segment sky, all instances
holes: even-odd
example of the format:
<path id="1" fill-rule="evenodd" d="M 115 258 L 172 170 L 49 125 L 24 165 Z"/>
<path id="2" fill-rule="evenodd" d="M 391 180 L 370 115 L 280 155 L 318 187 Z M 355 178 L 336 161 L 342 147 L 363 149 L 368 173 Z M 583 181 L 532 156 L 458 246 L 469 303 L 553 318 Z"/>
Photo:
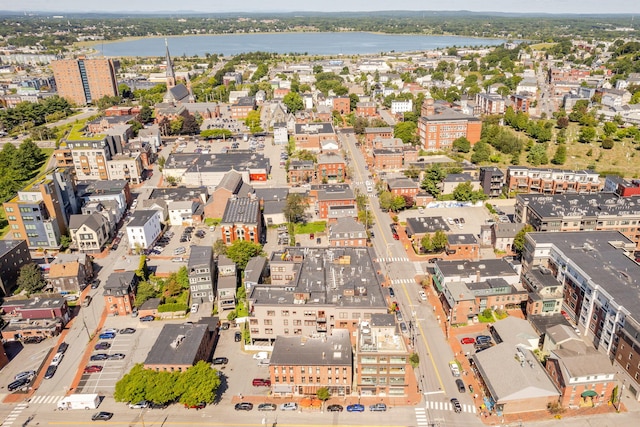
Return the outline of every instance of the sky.
<path id="1" fill-rule="evenodd" d="M 115 0 L 104 1 L 69 0 L 0 0 L 0 10 L 28 12 L 39 11 L 86 12 L 125 12 L 190 11 L 210 13 L 221 12 L 269 12 L 314 11 L 332 12 L 349 11 L 416 10 L 458 10 L 531 13 L 588 13 L 592 14 L 615 13 L 640 14 L 640 1 L 636 0 L 479 0 L 450 0 L 446 1 L 422 0 L 403 0 L 399 1 L 379 0 L 311 0 L 303 1 L 281 0 L 243 0 L 239 2 L 232 2 L 205 0 Z"/>

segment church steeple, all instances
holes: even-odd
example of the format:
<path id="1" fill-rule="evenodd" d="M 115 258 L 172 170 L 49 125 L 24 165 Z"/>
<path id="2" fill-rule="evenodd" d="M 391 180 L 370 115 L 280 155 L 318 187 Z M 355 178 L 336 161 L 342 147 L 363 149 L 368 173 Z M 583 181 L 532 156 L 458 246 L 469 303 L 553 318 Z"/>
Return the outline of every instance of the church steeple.
<path id="1" fill-rule="evenodd" d="M 173 65 L 169 51 L 167 39 L 165 37 L 166 55 L 166 83 L 167 89 L 173 88 L 176 83 L 175 73 L 174 72 Z"/>

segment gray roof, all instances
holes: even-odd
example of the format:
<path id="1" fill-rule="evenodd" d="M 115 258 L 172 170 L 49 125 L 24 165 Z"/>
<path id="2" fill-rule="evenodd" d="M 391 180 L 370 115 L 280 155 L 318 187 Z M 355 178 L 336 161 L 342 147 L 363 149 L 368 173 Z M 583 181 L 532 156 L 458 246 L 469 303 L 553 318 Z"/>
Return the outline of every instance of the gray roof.
<path id="1" fill-rule="evenodd" d="M 22 242 L 25 240 L 0 240 L 0 258 L 4 256 L 11 251 L 16 247 Z"/>
<path id="2" fill-rule="evenodd" d="M 408 178 L 393 178 L 387 180 L 387 184 L 390 189 L 398 189 L 403 188 L 420 189 L 419 184 L 414 181 Z"/>
<path id="3" fill-rule="evenodd" d="M 365 127 L 364 134 L 371 133 L 389 133 L 393 134 L 394 132 L 393 128 L 389 127 Z"/>
<path id="4" fill-rule="evenodd" d="M 322 153 L 318 155 L 317 159 L 317 163 L 320 164 L 341 163 L 344 163 L 345 161 L 343 157 L 336 153 Z"/>
<path id="5" fill-rule="evenodd" d="M 479 243 L 473 234 L 448 234 L 447 237 L 448 244 L 453 245 L 460 245 L 469 244 L 471 245 Z"/>
<path id="6" fill-rule="evenodd" d="M 327 122 L 320 123 L 295 123 L 295 134 L 335 134 L 334 129 L 332 124 Z"/>
<path id="7" fill-rule="evenodd" d="M 497 403 L 507 403 L 511 401 L 518 401 L 545 397 L 560 396 L 559 392 L 545 370 L 537 360 L 535 356 L 530 350 L 524 349 L 517 350 L 513 344 L 502 343 L 481 352 L 475 353 L 472 357 L 481 376 L 491 395 Z M 516 358 L 516 354 L 520 355 L 520 360 Z"/>
<path id="8" fill-rule="evenodd" d="M 245 197 L 240 197 L 238 198 L 228 200 L 222 219 L 222 224 L 240 223 L 245 224 L 258 224 L 260 212 L 259 201 L 257 200 Z"/>
<path id="9" fill-rule="evenodd" d="M 267 262 L 267 258 L 262 256 L 255 256 L 248 261 L 244 271 L 245 282 L 255 283 L 259 283 L 266 266 Z"/>
<path id="10" fill-rule="evenodd" d="M 463 120 L 468 121 L 480 121 L 480 119 L 475 117 L 466 115 L 462 113 L 449 108 L 445 108 L 443 109 L 439 109 L 434 115 L 424 116 L 420 117 L 420 120 L 435 122 L 442 121 L 459 121 Z"/>
<path id="11" fill-rule="evenodd" d="M 406 221 L 407 225 L 406 227 L 407 233 L 410 237 L 414 234 L 434 233 L 439 230 L 447 232 L 451 230 L 442 216 L 428 216 L 426 217 L 422 216 L 420 217 L 409 217 Z"/>
<path id="12" fill-rule="evenodd" d="M 160 333 L 153 346 L 149 352 L 144 363 L 150 365 L 192 365 L 198 361 L 198 349 L 208 333 L 208 326 L 204 324 L 186 324 L 168 324 L 164 325 Z M 179 345 L 171 345 L 179 342 Z"/>
<path id="13" fill-rule="evenodd" d="M 502 259 L 487 259 L 480 261 L 439 261 L 436 263 L 439 270 L 446 276 L 472 276 L 476 277 L 479 273 L 480 277 L 499 276 L 503 277 L 517 274 L 506 260 Z"/>
<path id="14" fill-rule="evenodd" d="M 159 298 L 150 298 L 142 304 L 139 308 L 139 310 L 154 310 L 158 308 L 158 307 L 161 303 L 161 299 Z"/>
<path id="15" fill-rule="evenodd" d="M 277 187 L 275 188 L 256 188 L 255 191 L 256 197 L 265 201 L 270 200 L 285 200 L 289 193 L 289 187 Z"/>
<path id="16" fill-rule="evenodd" d="M 364 225 L 356 221 L 350 217 L 342 217 L 338 218 L 335 224 L 331 225 L 330 230 L 330 234 L 331 238 L 338 238 L 345 234 L 357 233 L 359 232 L 363 233 L 366 231 Z"/>
<path id="17" fill-rule="evenodd" d="M 234 274 L 234 276 L 218 276 L 217 288 L 218 290 L 227 289 L 235 289 L 237 286 L 237 278 Z"/>
<path id="18" fill-rule="evenodd" d="M 223 254 L 221 254 L 220 256 L 219 254 L 217 261 L 218 267 L 229 266 L 236 266 L 235 262 L 230 259 L 230 258 Z"/>
<path id="19" fill-rule="evenodd" d="M 443 180 L 443 182 L 452 182 L 457 183 L 455 182 L 461 183 L 477 181 L 474 177 L 467 173 L 459 173 L 457 174 L 448 174 Z"/>
<path id="20" fill-rule="evenodd" d="M 522 344 L 528 346 L 530 340 L 538 340 L 539 336 L 527 320 L 522 319 L 512 316 L 506 318 L 493 323 L 493 329 L 495 333 L 500 339 L 501 341 L 515 345 Z"/>
<path id="21" fill-rule="evenodd" d="M 372 313 L 370 319 L 370 324 L 372 327 L 389 326 L 396 326 L 396 320 L 395 315 L 391 314 L 386 314 Z"/>
<path id="22" fill-rule="evenodd" d="M 626 197 L 620 197 L 614 193 L 600 192 L 591 194 L 559 194 L 555 195 L 537 194 L 521 194 L 517 195 L 518 204 L 522 202 L 527 203 L 528 208 L 536 212 L 541 218 L 550 217 L 554 217 L 561 218 L 565 216 L 582 217 L 621 216 L 630 214 L 639 215 L 640 195 L 634 195 Z"/>
<path id="23" fill-rule="evenodd" d="M 612 375 L 616 373 L 615 369 L 607 356 L 591 346 L 587 346 L 583 341 L 571 342 L 571 349 L 562 347 L 551 352 L 551 357 L 555 356 L 566 371 L 567 378 L 585 377 L 595 375 Z"/>
<path id="24" fill-rule="evenodd" d="M 154 188 L 150 194 L 149 199 L 161 199 L 167 201 L 184 201 L 191 200 L 206 201 L 208 193 L 206 187 L 193 188 L 193 187 L 185 188 L 187 187 L 172 187 L 170 188 Z"/>
<path id="25" fill-rule="evenodd" d="M 271 365 L 282 366 L 352 366 L 353 360 L 352 348 L 348 331 L 334 329 L 332 333 L 325 338 L 310 338 L 299 336 L 290 337 L 284 336 L 278 336 L 274 344 L 270 362 Z"/>
<path id="26" fill-rule="evenodd" d="M 254 287 L 250 297 L 255 305 L 294 304 L 297 295 L 304 294 L 306 306 L 330 305 L 339 305 L 343 307 L 382 309 L 386 307 L 385 297 L 380 284 L 384 279 L 379 273 L 380 268 L 374 260 L 375 256 L 371 247 L 334 247 L 330 248 L 314 247 L 291 247 L 272 252 L 270 259 L 271 268 L 278 263 L 294 264 L 294 277 L 287 285 L 285 291 L 261 286 Z M 341 259 L 343 263 L 337 264 Z"/>
<path id="27" fill-rule="evenodd" d="M 514 238 L 517 233 L 524 227 L 525 223 L 495 223 L 493 227 L 496 238 Z"/>
<path id="28" fill-rule="evenodd" d="M 283 213 L 287 203 L 286 200 L 265 200 L 263 207 L 263 215 L 271 215 Z"/>
<path id="29" fill-rule="evenodd" d="M 309 160 L 310 161 L 304 160 L 291 160 L 289 163 L 289 169 L 292 170 L 314 170 L 315 168 L 314 162 Z"/>
<path id="30" fill-rule="evenodd" d="M 156 210 L 135 210 L 130 221 L 127 225 L 127 227 L 142 227 L 149 222 L 149 221 L 154 215 L 158 215 Z"/>
<path id="31" fill-rule="evenodd" d="M 30 310 L 46 308 L 60 308 L 65 306 L 66 301 L 62 295 L 56 295 L 52 297 L 42 297 L 26 299 L 15 299 L 7 300 L 2 304 L 2 308 L 9 307 L 18 307 L 22 310 Z"/>
<path id="32" fill-rule="evenodd" d="M 213 258 L 213 250 L 211 246 L 191 246 L 190 256 L 188 262 L 188 269 L 195 268 L 201 266 L 210 266 L 212 262 Z"/>
<path id="33" fill-rule="evenodd" d="M 221 189 L 225 189 L 233 194 L 237 194 L 237 193 L 241 186 L 243 182 L 242 175 L 238 172 L 234 170 L 230 170 L 225 174 L 218 185 L 217 184 L 216 190 Z"/>
<path id="34" fill-rule="evenodd" d="M 640 317 L 640 294 L 637 290 L 640 286 L 640 265 L 626 255 L 625 250 L 614 247 L 610 242 L 616 242 L 626 245 L 631 245 L 635 247 L 628 238 L 616 231 L 584 231 L 580 232 L 536 232 L 527 234 L 537 243 L 551 243 L 569 259 L 578 266 L 593 283 L 597 284 L 614 300 L 625 307 L 635 318 Z"/>
<path id="35" fill-rule="evenodd" d="M 104 286 L 104 295 L 122 295 L 127 294 L 131 286 L 135 284 L 135 271 L 125 271 L 123 272 L 114 272 L 110 274 Z"/>
<path id="36" fill-rule="evenodd" d="M 326 184 L 319 187 L 317 192 L 318 196 L 317 195 L 318 200 L 356 200 L 352 189 L 348 185 L 334 184 Z"/>
<path id="37" fill-rule="evenodd" d="M 95 181 L 79 181 L 76 186 L 77 194 L 81 197 L 89 197 L 90 195 L 101 194 L 120 194 L 129 183 L 125 180 L 97 180 Z"/>
<path id="38" fill-rule="evenodd" d="M 188 98 L 190 94 L 188 88 L 183 84 L 179 84 L 169 89 L 168 89 L 167 93 L 166 98 L 178 101 L 182 101 Z"/>

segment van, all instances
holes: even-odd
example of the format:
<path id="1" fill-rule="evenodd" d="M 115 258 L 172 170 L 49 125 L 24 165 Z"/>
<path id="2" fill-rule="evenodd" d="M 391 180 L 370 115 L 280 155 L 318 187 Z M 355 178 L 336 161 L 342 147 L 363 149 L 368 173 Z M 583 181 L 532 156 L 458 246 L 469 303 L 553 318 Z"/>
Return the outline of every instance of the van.
<path id="1" fill-rule="evenodd" d="M 84 307 L 88 307 L 90 304 L 92 300 L 92 297 L 88 295 L 84 298 L 84 299 L 82 303 L 83 308 Z"/>

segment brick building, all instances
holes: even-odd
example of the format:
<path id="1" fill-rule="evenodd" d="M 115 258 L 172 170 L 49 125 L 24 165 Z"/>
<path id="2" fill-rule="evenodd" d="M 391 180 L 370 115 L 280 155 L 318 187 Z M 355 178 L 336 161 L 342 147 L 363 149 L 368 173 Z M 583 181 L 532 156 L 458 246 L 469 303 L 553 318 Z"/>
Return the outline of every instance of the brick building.
<path id="1" fill-rule="evenodd" d="M 300 150 L 304 149 L 317 152 L 321 150 L 324 141 L 336 141 L 336 136 L 332 123 L 299 123 L 295 124 L 294 137 L 296 149 Z"/>
<path id="2" fill-rule="evenodd" d="M 378 117 L 376 102 L 358 102 L 356 105 L 356 117 Z"/>
<path id="3" fill-rule="evenodd" d="M 505 184 L 509 191 L 524 193 L 536 193 L 553 194 L 576 193 L 594 193 L 598 192 L 602 189 L 602 185 L 599 180 L 599 174 L 595 172 L 585 170 L 581 171 L 558 170 L 552 169 L 536 169 L 518 166 L 512 166 L 507 169 Z"/>
<path id="4" fill-rule="evenodd" d="M 316 181 L 323 183 L 332 182 L 343 182 L 346 178 L 346 164 L 344 159 L 339 155 L 335 153 L 320 153 L 317 158 L 317 164 Z"/>
<path id="5" fill-rule="evenodd" d="M 106 96 L 113 97 L 118 95 L 118 85 L 116 75 L 117 62 L 110 59 L 102 58 L 88 59 L 84 57 L 80 57 L 76 59 L 68 59 L 52 61 L 51 65 L 56 83 L 56 87 L 59 95 L 74 104 L 79 105 L 85 105 L 96 101 Z"/>
<path id="6" fill-rule="evenodd" d="M 316 175 L 314 162 L 310 160 L 291 160 L 289 164 L 289 168 L 287 172 L 288 176 L 288 182 L 293 186 L 298 186 L 303 184 L 307 184 L 315 180 Z"/>
<path id="7" fill-rule="evenodd" d="M 310 198 L 314 205 L 319 217 L 326 220 L 328 217 L 330 207 L 343 206 L 354 206 L 356 203 L 353 191 L 348 184 L 321 184 L 319 185 L 312 185 L 310 193 Z"/>
<path id="8" fill-rule="evenodd" d="M 26 240 L 10 240 L 0 240 L 0 290 L 3 296 L 7 296 L 12 294 L 13 290 L 16 286 L 16 282 L 20 272 L 21 267 L 32 262 L 32 261 Z"/>
<path id="9" fill-rule="evenodd" d="M 367 232 L 365 226 L 357 222 L 353 218 L 347 217 L 337 218 L 337 221 L 330 226 L 329 237 L 329 246 L 346 246 L 361 247 L 367 245 Z"/>
<path id="10" fill-rule="evenodd" d="M 110 315 L 130 315 L 135 307 L 135 296 L 137 288 L 138 279 L 134 271 L 125 271 L 123 272 L 115 272 L 110 275 L 104 285 L 103 297 L 105 301 L 105 308 Z"/>
<path id="11" fill-rule="evenodd" d="M 392 127 L 367 127 L 364 132 L 365 140 L 367 147 L 372 147 L 373 143 L 376 138 L 389 139 L 394 137 L 394 131 Z"/>
<path id="12" fill-rule="evenodd" d="M 220 226 L 224 242 L 229 245 L 238 240 L 251 241 L 255 243 L 261 243 L 262 239 L 263 227 L 262 216 L 258 200 L 254 198 L 242 197 L 236 197 L 228 200 L 222 219 Z"/>
<path id="13" fill-rule="evenodd" d="M 144 368 L 162 372 L 183 372 L 200 361 L 210 361 L 216 334 L 215 330 L 211 331 L 206 323 L 191 324 L 186 322 L 181 324 L 168 324 L 164 325 L 153 346 L 149 352 L 144 362 Z"/>
<path id="14" fill-rule="evenodd" d="M 334 111 L 338 111 L 341 115 L 348 114 L 351 112 L 350 101 L 350 97 L 346 96 L 347 97 L 333 97 L 332 102 L 332 106 Z"/>
<path id="15" fill-rule="evenodd" d="M 447 237 L 446 252 L 449 260 L 450 259 L 477 261 L 479 260 L 480 251 L 480 247 L 479 243 L 473 234 L 448 234 Z"/>
<path id="16" fill-rule="evenodd" d="M 418 131 L 421 147 L 426 150 L 437 150 L 450 149 L 454 140 L 464 136 L 472 145 L 479 141 L 481 132 L 482 122 L 478 118 L 466 115 L 450 108 L 443 108 L 435 109 L 433 98 L 427 98 L 421 112 L 421 116 L 418 121 Z"/>
<path id="17" fill-rule="evenodd" d="M 230 106 L 231 114 L 231 118 L 237 120 L 243 120 L 247 118 L 248 114 L 256 108 L 256 102 L 254 97 L 240 97 L 237 102 Z"/>

